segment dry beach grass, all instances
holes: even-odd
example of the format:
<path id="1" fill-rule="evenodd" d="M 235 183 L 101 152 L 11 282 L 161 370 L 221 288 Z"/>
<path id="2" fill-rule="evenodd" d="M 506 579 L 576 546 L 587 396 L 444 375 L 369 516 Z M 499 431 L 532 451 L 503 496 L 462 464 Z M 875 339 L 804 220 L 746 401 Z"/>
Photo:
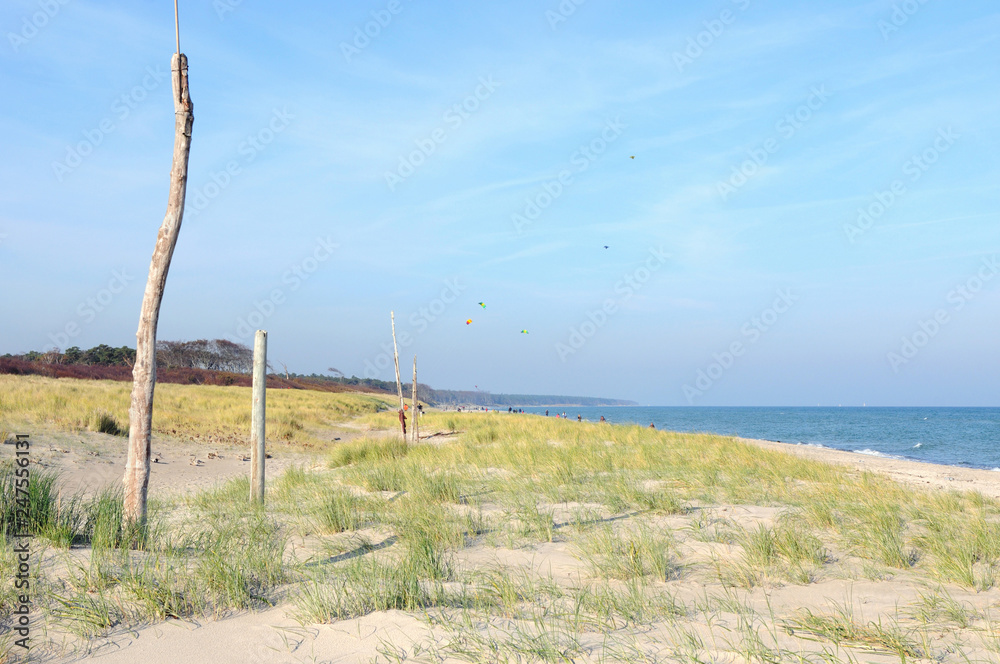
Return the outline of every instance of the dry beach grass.
<path id="1" fill-rule="evenodd" d="M 422 432 L 455 432 L 412 445 L 380 433 L 395 428 L 394 412 L 375 412 L 368 397 L 316 393 L 301 414 L 293 400 L 285 413 L 303 424 L 302 446 L 276 446 L 265 508 L 251 510 L 242 466 L 185 466 L 184 473 L 214 473 L 214 484 L 151 491 L 152 526 L 135 551 L 115 546 L 135 536 L 116 529 L 120 497 L 112 490 L 37 501 L 50 509 L 36 526 L 36 653 L 56 662 L 100 653 L 105 661 L 199 661 L 488 662 L 811 662 L 1000 661 L 1000 502 L 981 493 L 923 489 L 854 467 L 823 462 L 731 438 L 494 413 L 427 413 Z M 36 448 L 80 425 L 88 407 L 116 407 L 108 385 L 79 382 L 59 410 L 31 391 L 54 389 L 31 378 L 2 384 L 0 423 L 33 423 Z M 228 427 L 235 441 L 243 427 L 235 412 L 250 403 L 246 388 L 192 388 L 161 434 L 160 447 L 198 444 L 187 431 L 171 439 L 176 426 Z M 71 454 L 54 455 L 35 468 L 35 486 L 58 487 L 54 473 Z M 90 433 L 86 443 L 108 456 L 123 441 L 109 434 Z M 0 587 L 0 615 L 9 626 L 10 586 Z M 10 579 L 10 545 L 0 553 L 0 579 Z M 353 432 L 353 439 L 330 443 L 332 427 Z M 10 633 L 0 631 L 0 652 L 9 645 Z"/>

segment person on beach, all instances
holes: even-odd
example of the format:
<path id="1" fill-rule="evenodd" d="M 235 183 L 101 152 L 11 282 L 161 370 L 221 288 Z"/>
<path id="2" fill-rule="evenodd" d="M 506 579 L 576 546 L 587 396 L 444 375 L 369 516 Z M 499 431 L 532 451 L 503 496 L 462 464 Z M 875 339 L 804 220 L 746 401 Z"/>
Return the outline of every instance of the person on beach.
<path id="1" fill-rule="evenodd" d="M 578 416 L 578 422 L 582 422 L 582 417 L 579 413 Z"/>
<path id="2" fill-rule="evenodd" d="M 648 428 L 655 429 L 655 427 L 654 423 L 651 422 Z"/>
<path id="3" fill-rule="evenodd" d="M 549 412 L 548 408 L 545 412 L 545 416 L 547 417 L 549 416 Z"/>
<path id="4" fill-rule="evenodd" d="M 600 416 L 600 422 L 606 422 L 604 415 Z"/>

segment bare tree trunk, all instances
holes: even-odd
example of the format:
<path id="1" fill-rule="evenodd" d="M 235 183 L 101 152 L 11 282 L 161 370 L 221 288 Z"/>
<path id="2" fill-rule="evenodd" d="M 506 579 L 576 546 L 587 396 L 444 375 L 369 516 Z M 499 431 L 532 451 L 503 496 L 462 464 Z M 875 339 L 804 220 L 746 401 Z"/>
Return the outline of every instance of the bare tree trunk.
<path id="1" fill-rule="evenodd" d="M 150 468 L 151 423 L 156 375 L 156 335 L 159 312 L 169 267 L 183 218 L 193 118 L 193 105 L 190 100 L 188 82 L 188 65 L 186 56 L 178 52 L 172 58 L 172 80 L 175 110 L 175 139 L 170 189 L 166 214 L 157 237 L 141 309 L 137 338 L 136 357 L 133 368 L 133 386 L 129 413 L 130 421 L 128 456 L 124 478 L 124 522 L 145 524 L 147 512 L 147 496 Z"/>
<path id="2" fill-rule="evenodd" d="M 399 401 L 399 407 L 400 423 L 404 440 L 406 435 L 405 426 L 405 420 L 403 396 L 401 383 L 398 354 L 398 350 L 396 342 L 394 319 L 394 312 L 391 312 L 392 330 L 394 349 L 395 375 L 396 375 L 397 389 Z"/>
<path id="3" fill-rule="evenodd" d="M 419 434 L 418 430 L 419 422 L 418 418 L 419 414 L 417 394 L 417 371 L 416 356 L 414 356 L 413 369 L 412 397 L 411 404 L 412 414 L 411 423 L 412 441 L 415 443 L 419 442 Z"/>

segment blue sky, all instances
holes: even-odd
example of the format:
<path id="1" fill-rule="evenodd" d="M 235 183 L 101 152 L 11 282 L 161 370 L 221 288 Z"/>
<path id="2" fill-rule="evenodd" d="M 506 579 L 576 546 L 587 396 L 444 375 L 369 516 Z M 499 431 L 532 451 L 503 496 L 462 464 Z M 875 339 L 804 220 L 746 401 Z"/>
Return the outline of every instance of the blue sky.
<path id="1" fill-rule="evenodd" d="M 195 114 L 187 209 L 161 312 L 159 339 L 242 338 L 254 327 L 268 329 L 271 362 L 305 374 L 328 369 L 392 379 L 388 312 L 395 309 L 405 376 L 417 353 L 421 380 L 437 387 L 618 397 L 656 405 L 998 405 L 1000 282 L 992 259 L 1000 253 L 1000 10 L 985 0 L 946 4 L 942 0 L 682 3 L 601 1 L 470 3 L 410 0 L 339 3 L 181 0 L 181 47 L 188 57 Z M 0 7 L 0 131 L 0 353 L 67 345 L 133 344 L 148 262 L 165 207 L 173 137 L 169 66 L 174 43 L 172 3 L 9 0 Z"/>

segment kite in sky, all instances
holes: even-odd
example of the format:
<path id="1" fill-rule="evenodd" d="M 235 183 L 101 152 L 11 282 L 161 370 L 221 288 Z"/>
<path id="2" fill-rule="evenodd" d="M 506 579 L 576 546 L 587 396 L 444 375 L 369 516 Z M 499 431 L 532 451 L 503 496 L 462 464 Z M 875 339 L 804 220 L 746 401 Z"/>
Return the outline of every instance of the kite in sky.
<path id="1" fill-rule="evenodd" d="M 607 249 L 610 247 L 607 245 L 602 246 L 606 249 Z"/>
<path id="2" fill-rule="evenodd" d="M 526 329 L 522 329 L 521 332 L 523 334 L 528 334 L 528 331 Z"/>
<path id="3" fill-rule="evenodd" d="M 472 319 L 467 319 L 466 322 L 467 325 L 470 325 L 472 323 Z"/>
<path id="4" fill-rule="evenodd" d="M 484 302 L 479 302 L 478 304 L 484 309 L 486 308 L 486 306 Z"/>

